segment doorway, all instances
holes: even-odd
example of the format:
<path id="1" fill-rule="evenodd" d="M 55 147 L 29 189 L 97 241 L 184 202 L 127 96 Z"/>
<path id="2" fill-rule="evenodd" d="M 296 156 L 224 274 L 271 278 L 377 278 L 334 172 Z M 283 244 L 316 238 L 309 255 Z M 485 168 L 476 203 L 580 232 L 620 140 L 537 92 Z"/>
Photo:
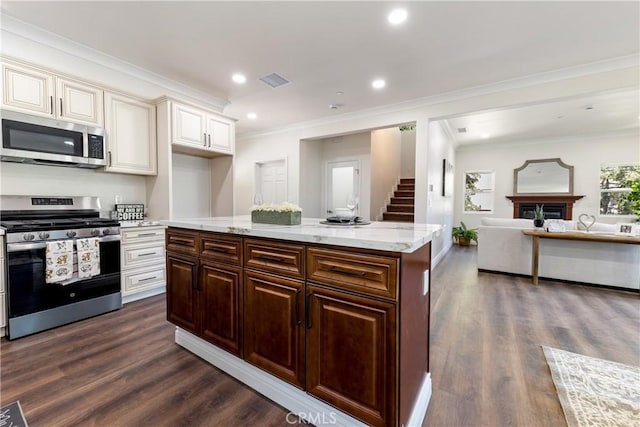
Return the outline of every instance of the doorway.
<path id="1" fill-rule="evenodd" d="M 286 159 L 272 160 L 274 161 L 258 162 L 255 165 L 255 196 L 267 204 L 279 204 L 288 201 L 287 186 L 287 168 Z"/>
<path id="2" fill-rule="evenodd" d="M 346 160 L 344 161 L 331 161 L 327 162 L 327 190 L 326 213 L 329 215 L 335 215 L 340 212 L 345 213 L 353 209 L 354 216 L 358 214 L 359 203 L 358 199 L 360 191 L 360 166 L 358 160 Z M 350 202 L 349 198 L 354 198 L 354 200 Z"/>

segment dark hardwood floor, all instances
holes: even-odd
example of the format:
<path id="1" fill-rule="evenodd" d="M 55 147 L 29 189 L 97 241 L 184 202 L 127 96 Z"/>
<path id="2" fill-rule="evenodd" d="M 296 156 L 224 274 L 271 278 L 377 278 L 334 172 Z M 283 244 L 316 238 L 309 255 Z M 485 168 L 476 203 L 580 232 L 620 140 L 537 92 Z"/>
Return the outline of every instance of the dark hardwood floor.
<path id="1" fill-rule="evenodd" d="M 488 273 L 476 273 L 475 248 L 454 247 L 432 273 L 431 371 L 433 383 L 433 393 L 424 426 L 563 426 L 564 418 L 540 345 L 546 345 L 632 365 L 640 366 L 640 299 L 637 293 L 620 292 L 541 280 L 538 287 L 531 285 L 529 279 Z M 19 399 L 30 426 L 287 426 L 287 411 L 173 343 L 173 326 L 165 321 L 164 295 L 126 305 L 118 311 L 13 341 L 2 340 L 0 347 L 0 400 L 3 405 Z"/>

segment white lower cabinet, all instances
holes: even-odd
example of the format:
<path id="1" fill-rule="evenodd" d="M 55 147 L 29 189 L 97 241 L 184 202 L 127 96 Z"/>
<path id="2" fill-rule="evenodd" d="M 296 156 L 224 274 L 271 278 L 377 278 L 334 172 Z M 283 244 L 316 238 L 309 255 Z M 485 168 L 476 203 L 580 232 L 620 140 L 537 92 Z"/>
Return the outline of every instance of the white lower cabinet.
<path id="1" fill-rule="evenodd" d="M 126 303 L 165 292 L 166 285 L 165 244 L 165 226 L 145 226 L 143 227 L 121 227 L 121 280 L 123 303 Z"/>
<path id="2" fill-rule="evenodd" d="M 4 235 L 0 235 L 0 337 L 5 336 L 5 332 L 7 321 L 6 299 L 5 274 L 5 260 Z"/>

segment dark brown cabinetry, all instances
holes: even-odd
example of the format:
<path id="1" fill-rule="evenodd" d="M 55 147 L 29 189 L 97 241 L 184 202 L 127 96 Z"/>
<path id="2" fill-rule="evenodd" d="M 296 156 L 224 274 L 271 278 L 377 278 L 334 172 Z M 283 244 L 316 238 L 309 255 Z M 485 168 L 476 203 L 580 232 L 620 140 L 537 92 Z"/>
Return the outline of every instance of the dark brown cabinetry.
<path id="1" fill-rule="evenodd" d="M 246 360 L 255 365 L 300 388 L 305 388 L 305 332 L 302 320 L 304 316 L 304 282 L 250 270 L 245 272 L 245 310 L 244 323 L 245 339 L 244 344 Z"/>
<path id="2" fill-rule="evenodd" d="M 430 265 L 430 243 L 410 254 L 289 242 L 169 228 L 167 241 L 168 303 L 168 320 L 233 354 L 243 357 L 246 361 L 372 426 L 393 426 L 406 425 L 429 368 L 429 312 L 428 273 Z"/>
<path id="3" fill-rule="evenodd" d="M 395 419 L 396 388 L 395 384 L 396 360 L 396 338 L 395 334 L 396 314 L 395 304 L 354 295 L 314 285 L 307 285 L 309 307 L 307 338 L 307 391 L 312 394 L 373 426 L 382 426 Z"/>
<path id="4" fill-rule="evenodd" d="M 200 320 L 200 335 L 206 340 L 234 354 L 241 356 L 242 344 L 242 296 L 241 285 L 242 281 L 240 268 L 229 267 L 206 261 L 201 261 L 200 268 L 199 308 Z"/>
<path id="5" fill-rule="evenodd" d="M 167 252 L 167 320 L 191 332 L 197 332 L 198 327 L 197 322 L 198 317 L 196 296 L 197 290 L 197 260 L 198 259 Z"/>
<path id="6" fill-rule="evenodd" d="M 241 260 L 241 239 L 206 232 L 201 236 L 198 232 L 183 230 L 167 229 L 167 320 L 238 356 L 242 356 L 242 316 L 243 300 Z"/>

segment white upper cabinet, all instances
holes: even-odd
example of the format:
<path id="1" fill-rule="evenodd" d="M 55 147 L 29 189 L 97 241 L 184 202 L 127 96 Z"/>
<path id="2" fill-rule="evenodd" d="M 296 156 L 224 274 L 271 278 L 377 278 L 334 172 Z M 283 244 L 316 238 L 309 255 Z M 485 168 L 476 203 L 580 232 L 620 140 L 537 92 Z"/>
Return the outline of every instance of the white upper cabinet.
<path id="1" fill-rule="evenodd" d="M 233 122 L 223 118 L 209 117 L 208 120 L 208 126 L 211 149 L 217 151 L 231 154 L 233 149 L 232 144 L 233 139 L 232 132 L 234 126 Z"/>
<path id="2" fill-rule="evenodd" d="M 53 116 L 54 112 L 53 100 L 55 92 L 54 79 L 53 75 L 19 66 L 4 64 L 2 65 L 3 75 L 3 95 L 2 104 L 3 108 L 25 112 L 36 115 L 47 116 Z"/>
<path id="3" fill-rule="evenodd" d="M 207 142 L 206 121 L 206 113 L 200 110 L 179 104 L 173 103 L 172 115 L 173 117 L 173 143 L 201 149 L 206 149 Z"/>
<path id="4" fill-rule="evenodd" d="M 107 134 L 107 164 L 105 171 L 112 172 L 147 175 L 157 175 L 156 127 L 156 106 L 124 95 L 105 92 L 105 126 Z"/>
<path id="5" fill-rule="evenodd" d="M 11 110 L 84 124 L 96 126 L 103 126 L 103 91 L 99 88 L 77 81 L 61 77 L 30 67 L 6 61 L 2 65 L 3 88 L 2 107 Z"/>
<path id="6" fill-rule="evenodd" d="M 102 126 L 103 122 L 103 91 L 95 87 L 73 80 L 58 77 L 56 80 L 56 89 L 58 104 L 58 118 L 75 122 Z"/>
<path id="7" fill-rule="evenodd" d="M 234 150 L 234 122 L 231 120 L 219 115 L 175 102 L 172 103 L 172 144 L 179 146 L 187 147 L 188 151 L 195 153 L 201 152 L 203 156 L 218 154 L 233 154 Z"/>

